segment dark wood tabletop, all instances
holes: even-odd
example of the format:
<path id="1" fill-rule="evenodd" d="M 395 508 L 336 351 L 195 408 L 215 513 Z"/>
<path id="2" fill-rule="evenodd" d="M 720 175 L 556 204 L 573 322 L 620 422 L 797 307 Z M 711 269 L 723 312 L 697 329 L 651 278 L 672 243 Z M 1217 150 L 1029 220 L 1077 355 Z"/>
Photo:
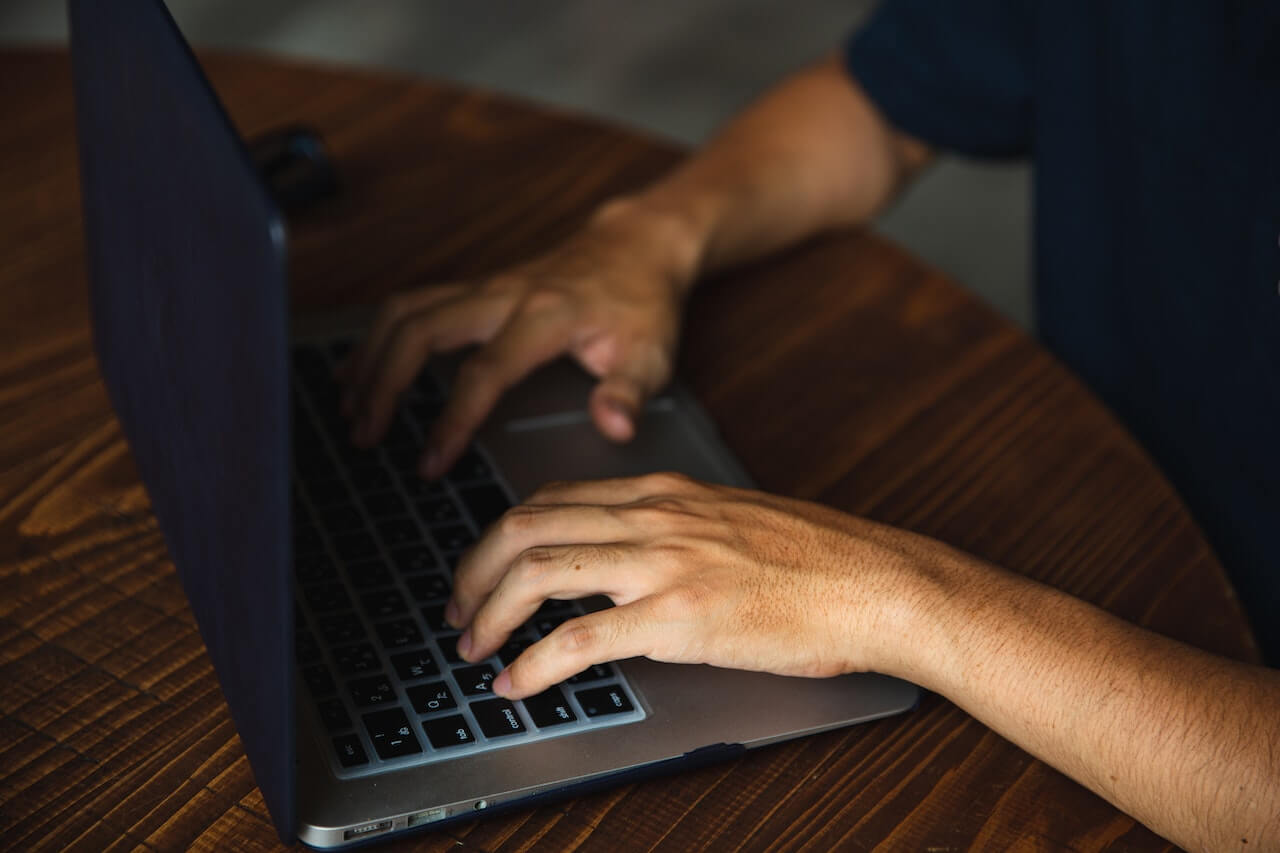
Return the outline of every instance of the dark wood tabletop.
<path id="1" fill-rule="evenodd" d="M 946 277 L 871 233 L 836 234 L 703 285 L 690 306 L 679 369 L 762 488 L 814 500 L 924 533 L 1083 597 L 1120 616 L 1215 652 L 1256 662 L 1257 653 L 1223 571 L 1172 489 L 1114 418 L 1051 355 Z M 0 50 L 0 549 L 0 846 L 15 849 L 269 849 L 277 841 L 96 368 L 90 341 L 68 58 L 64 50 Z M 242 56 L 206 55 L 207 70 L 241 130 L 248 134 L 299 121 L 321 129 L 342 175 L 343 193 L 291 221 L 293 293 L 299 309 L 371 302 L 398 288 L 480 275 L 529 256 L 569 233 L 600 200 L 651 181 L 681 157 L 679 148 L 636 133 L 493 94 L 405 77 Z M 391 844 L 421 850 L 864 849 L 1169 849 L 1168 843 L 934 694 L 913 713 L 764 749 L 730 762 Z"/>

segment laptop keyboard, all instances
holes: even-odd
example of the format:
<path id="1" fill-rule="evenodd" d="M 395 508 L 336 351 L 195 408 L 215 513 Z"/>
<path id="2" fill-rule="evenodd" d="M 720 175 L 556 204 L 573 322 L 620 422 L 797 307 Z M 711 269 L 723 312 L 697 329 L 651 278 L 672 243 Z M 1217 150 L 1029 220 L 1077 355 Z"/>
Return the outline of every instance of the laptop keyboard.
<path id="1" fill-rule="evenodd" d="M 457 632 L 445 623 L 443 615 L 457 561 L 484 528 L 511 506 L 508 489 L 482 449 L 473 445 L 445 477 L 429 485 L 415 473 L 427 429 L 443 407 L 445 389 L 425 371 L 405 397 L 381 445 L 367 451 L 349 443 L 349 425 L 339 412 L 339 387 L 331 373 L 350 345 L 340 341 L 326 345 L 301 345 L 293 348 L 294 542 L 296 585 L 296 652 L 300 677 L 331 747 L 329 760 L 336 775 L 351 776 L 426 763 L 601 726 L 638 721 L 645 716 L 629 686 L 612 665 L 596 665 L 537 696 L 512 703 L 491 693 L 492 679 L 525 648 L 583 611 L 576 602 L 548 601 L 492 658 L 472 665 L 456 654 Z"/>

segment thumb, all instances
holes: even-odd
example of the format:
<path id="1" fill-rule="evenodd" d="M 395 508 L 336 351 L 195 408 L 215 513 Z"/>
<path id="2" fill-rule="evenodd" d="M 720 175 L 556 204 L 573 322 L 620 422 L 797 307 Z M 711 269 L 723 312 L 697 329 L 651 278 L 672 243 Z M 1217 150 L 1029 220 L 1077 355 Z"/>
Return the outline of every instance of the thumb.
<path id="1" fill-rule="evenodd" d="M 642 382 L 635 377 L 622 374 L 614 374 L 604 378 L 592 392 L 589 403 L 590 414 L 596 426 L 605 437 L 617 442 L 628 442 L 635 436 L 637 418 L 649 394 Z"/>

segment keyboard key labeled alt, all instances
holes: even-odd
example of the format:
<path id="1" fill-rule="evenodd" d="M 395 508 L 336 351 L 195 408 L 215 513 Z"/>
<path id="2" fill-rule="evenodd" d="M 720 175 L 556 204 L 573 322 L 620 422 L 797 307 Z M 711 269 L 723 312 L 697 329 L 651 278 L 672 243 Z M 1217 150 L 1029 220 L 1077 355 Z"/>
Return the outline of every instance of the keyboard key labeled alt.
<path id="1" fill-rule="evenodd" d="M 423 721 L 423 728 L 432 746 L 437 749 L 443 749 L 453 746 L 465 745 L 474 742 L 474 736 L 465 719 L 460 714 L 430 719 Z"/>
<path id="2" fill-rule="evenodd" d="M 512 703 L 503 699 L 493 699 L 471 703 L 470 707 L 483 734 L 489 738 L 494 738 L 516 734 L 526 730 Z"/>
<path id="3" fill-rule="evenodd" d="M 576 691 L 575 695 L 584 712 L 590 718 L 628 712 L 633 710 L 633 706 L 624 692 L 617 686 L 606 686 Z"/>
<path id="4" fill-rule="evenodd" d="M 403 711 L 398 708 L 386 710 L 364 715 L 363 720 L 371 741 L 379 756 L 385 760 L 421 752 L 421 747 L 410 726 L 408 719 Z"/>

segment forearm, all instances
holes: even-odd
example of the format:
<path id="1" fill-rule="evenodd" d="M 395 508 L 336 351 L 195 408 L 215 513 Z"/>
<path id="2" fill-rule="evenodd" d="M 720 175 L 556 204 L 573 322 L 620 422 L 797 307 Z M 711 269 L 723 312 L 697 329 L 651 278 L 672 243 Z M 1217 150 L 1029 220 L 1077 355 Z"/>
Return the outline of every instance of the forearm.
<path id="1" fill-rule="evenodd" d="M 601 215 L 656 224 L 690 281 L 700 274 L 757 258 L 827 229 L 864 223 L 891 200 L 908 177 L 928 162 L 928 148 L 894 130 L 834 57 L 804 70 L 783 81 L 732 121 L 705 147 L 663 179 L 638 194 L 605 206 Z"/>
<path id="2" fill-rule="evenodd" d="M 951 699 L 1004 736 L 1053 765 L 1168 838 L 1190 849 L 1280 849 L 1280 673 L 1220 658 L 1138 628 L 1063 593 L 953 554 L 934 576 L 913 615 L 917 654 L 898 662 L 903 675 Z"/>

